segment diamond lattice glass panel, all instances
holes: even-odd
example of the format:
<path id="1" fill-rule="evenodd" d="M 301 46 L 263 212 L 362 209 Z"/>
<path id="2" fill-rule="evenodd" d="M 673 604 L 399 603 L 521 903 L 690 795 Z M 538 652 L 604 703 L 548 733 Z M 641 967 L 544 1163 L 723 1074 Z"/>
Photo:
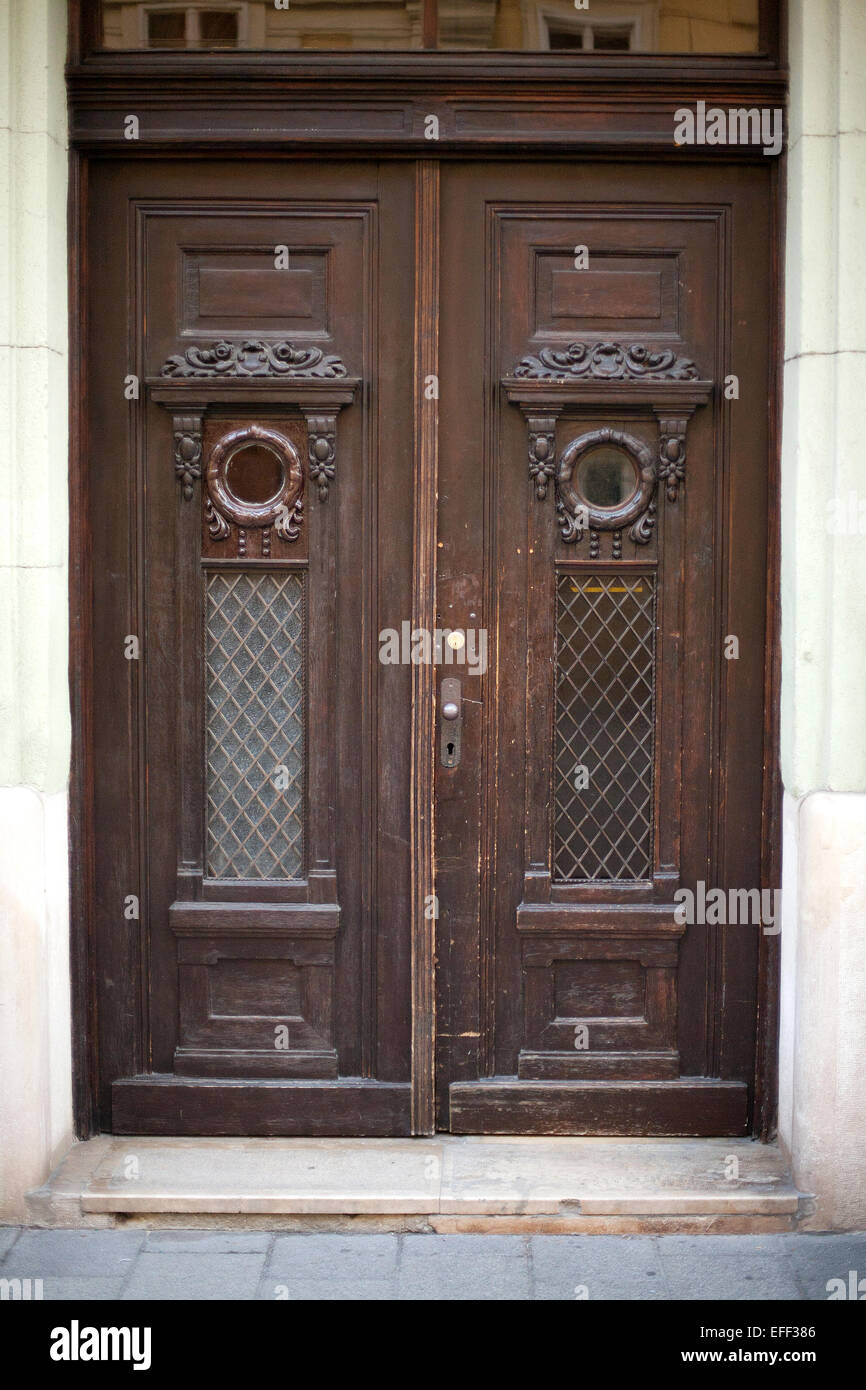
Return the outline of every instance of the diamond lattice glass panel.
<path id="1" fill-rule="evenodd" d="M 304 584 L 300 574 L 210 573 L 208 576 L 206 613 L 207 749 L 207 873 L 212 877 L 250 879 L 291 879 L 301 875 L 303 859 L 303 785 L 304 781 L 303 668 Z"/>
<path id="2" fill-rule="evenodd" d="M 652 877 L 652 807 L 654 744 L 655 628 L 654 578 L 649 576 L 573 573 L 557 576 L 557 678 L 555 772 L 554 876 L 559 881 L 636 881 Z"/>

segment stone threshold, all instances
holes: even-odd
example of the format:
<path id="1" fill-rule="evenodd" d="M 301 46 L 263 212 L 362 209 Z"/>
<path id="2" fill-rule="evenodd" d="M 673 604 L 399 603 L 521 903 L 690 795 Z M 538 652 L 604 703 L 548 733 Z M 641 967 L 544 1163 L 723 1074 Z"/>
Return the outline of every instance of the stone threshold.
<path id="1" fill-rule="evenodd" d="M 449 1231 L 515 1231 L 624 1234 L 662 1232 L 759 1233 L 798 1230 L 814 1208 L 812 1199 L 794 1188 L 778 1148 L 743 1139 L 681 1139 L 439 1136 L 415 1139 L 318 1139 L 99 1137 L 74 1146 L 44 1186 L 28 1196 L 34 1226 L 110 1226 L 124 1224 L 200 1226 L 266 1226 L 271 1229 Z"/>

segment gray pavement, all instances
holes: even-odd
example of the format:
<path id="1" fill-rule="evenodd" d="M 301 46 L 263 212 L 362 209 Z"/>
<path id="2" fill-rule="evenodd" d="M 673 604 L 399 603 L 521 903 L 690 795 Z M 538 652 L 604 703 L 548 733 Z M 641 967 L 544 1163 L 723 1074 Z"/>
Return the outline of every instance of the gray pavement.
<path id="1" fill-rule="evenodd" d="M 827 1300 L 831 1291 L 866 1299 L 866 1233 L 744 1236 L 627 1236 L 340 1234 L 167 1229 L 53 1230 L 0 1227 L 0 1298 L 41 1296 L 46 1300 L 522 1300 Z"/>

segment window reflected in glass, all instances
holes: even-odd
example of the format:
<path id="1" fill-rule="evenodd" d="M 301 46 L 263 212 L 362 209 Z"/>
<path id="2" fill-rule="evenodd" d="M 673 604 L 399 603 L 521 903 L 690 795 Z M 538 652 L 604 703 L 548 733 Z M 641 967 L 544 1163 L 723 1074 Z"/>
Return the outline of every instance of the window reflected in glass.
<path id="1" fill-rule="evenodd" d="M 501 0 L 497 3 L 439 0 L 439 48 L 487 49 L 584 53 L 757 53 L 759 45 L 759 0 L 591 0 L 581 8 L 571 0 Z"/>
<path id="2" fill-rule="evenodd" d="M 434 46 L 455 52 L 500 50 L 567 53 L 753 54 L 759 51 L 759 0 L 590 0 L 582 9 L 572 0 L 285 0 L 202 0 L 141 0 L 103 0 L 103 47 L 116 50 L 223 50 L 410 51 Z"/>
<path id="3" fill-rule="evenodd" d="M 166 50 L 277 50 L 394 51 L 417 50 L 423 46 L 423 0 L 291 0 L 283 6 L 272 0 L 228 0 L 197 4 L 186 0 L 147 0 L 143 3 L 129 3 L 125 0 L 103 0 L 103 48 L 115 50 L 155 49 Z"/>

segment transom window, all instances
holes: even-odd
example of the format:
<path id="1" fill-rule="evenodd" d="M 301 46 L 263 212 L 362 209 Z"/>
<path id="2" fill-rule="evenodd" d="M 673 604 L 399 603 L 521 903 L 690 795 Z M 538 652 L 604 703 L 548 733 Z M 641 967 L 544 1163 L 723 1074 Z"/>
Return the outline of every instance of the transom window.
<path id="1" fill-rule="evenodd" d="M 102 0 L 102 47 L 115 50 L 157 50 L 404 51 L 421 50 L 579 53 L 754 54 L 760 52 L 761 0 L 617 0 L 463 0 L 240 0 L 236 3 L 180 0 Z M 768 13 L 776 0 L 762 0 Z"/>

